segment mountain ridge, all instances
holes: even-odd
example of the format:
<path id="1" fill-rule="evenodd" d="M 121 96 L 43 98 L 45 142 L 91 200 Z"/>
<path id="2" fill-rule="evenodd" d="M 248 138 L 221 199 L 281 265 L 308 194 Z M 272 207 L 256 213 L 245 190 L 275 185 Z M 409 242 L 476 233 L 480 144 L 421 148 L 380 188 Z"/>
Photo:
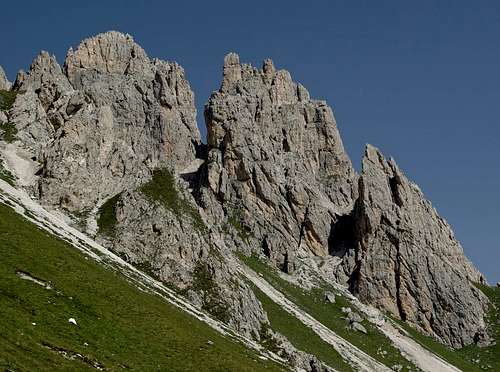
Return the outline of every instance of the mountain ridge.
<path id="1" fill-rule="evenodd" d="M 197 127 L 193 93 L 180 65 L 150 58 L 131 36 L 112 31 L 86 39 L 75 50 L 69 49 L 63 68 L 46 51 L 38 54 L 27 73 L 20 72 L 12 88 L 0 73 L 0 87 L 16 97 L 1 113 L 3 139 L 0 146 L 3 167 L 16 178 L 16 183 L 46 207 L 79 220 L 79 228 L 131 264 L 175 288 L 193 304 L 246 337 L 258 340 L 280 337 L 269 328 L 268 314 L 232 258 L 237 254 L 260 255 L 288 275 L 314 284 L 317 278 L 348 288 L 364 302 L 387 312 L 456 349 L 470 344 L 491 345 L 485 320 L 490 302 L 473 284 L 486 282 L 464 255 L 450 228 L 413 183 L 401 172 L 393 160 L 386 161 L 378 150 L 368 144 L 361 173 L 356 173 L 345 150 L 331 109 L 324 101 L 312 100 L 304 86 L 294 82 L 286 70 L 277 70 L 271 60 L 264 60 L 261 70 L 240 62 L 237 54 L 231 52 L 224 59 L 222 84 L 205 105 L 208 144 L 203 144 Z M 299 352 L 292 345 L 283 348 L 286 358 L 302 368 L 330 368 L 313 356 Z M 7 138 L 7 123 L 13 134 Z"/>

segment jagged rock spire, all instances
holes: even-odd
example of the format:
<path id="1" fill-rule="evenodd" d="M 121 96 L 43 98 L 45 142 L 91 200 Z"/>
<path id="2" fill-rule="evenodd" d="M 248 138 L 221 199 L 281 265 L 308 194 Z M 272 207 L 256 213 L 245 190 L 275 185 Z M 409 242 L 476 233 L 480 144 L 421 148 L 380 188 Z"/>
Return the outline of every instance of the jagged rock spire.
<path id="1" fill-rule="evenodd" d="M 441 218 L 417 186 L 408 180 L 392 159 L 386 160 L 378 149 L 368 144 L 362 164 L 362 171 L 359 182 L 359 199 L 357 203 L 355 229 L 357 236 L 356 261 L 350 281 L 351 289 L 361 300 L 385 310 L 415 325 L 427 333 L 454 347 L 462 347 L 485 337 L 484 315 L 487 310 L 487 299 L 473 284 L 484 282 L 483 277 L 464 255 L 463 250 L 446 221 Z"/>
<path id="2" fill-rule="evenodd" d="M 30 157 L 43 164 L 36 188 L 40 198 L 47 204 L 62 206 L 70 210 L 79 210 L 92 207 L 101 200 L 146 181 L 154 168 L 167 167 L 174 169 L 184 169 L 195 159 L 195 146 L 200 143 L 200 136 L 195 119 L 196 113 L 193 94 L 182 69 L 178 64 L 157 60 L 150 60 L 142 48 L 134 42 L 131 36 L 112 31 L 84 40 L 75 51 L 69 50 L 64 70 L 48 52 L 41 52 L 34 60 L 28 72 L 19 75 L 15 86 L 27 93 L 19 95 L 10 118 L 17 125 L 19 142 L 30 152 Z"/>
<path id="3" fill-rule="evenodd" d="M 277 70 L 270 59 L 265 60 L 261 70 L 240 62 L 237 54 L 231 53 L 224 58 L 223 81 L 220 91 L 211 96 L 205 110 L 209 148 L 206 185 L 215 196 L 229 219 L 241 219 L 242 229 L 248 229 L 256 240 L 252 242 L 255 249 L 262 249 L 279 266 L 291 271 L 296 256 L 328 255 L 328 242 L 332 224 L 338 216 L 351 209 L 356 195 L 356 176 L 341 141 L 332 111 L 324 102 L 311 100 L 305 88 L 294 82 L 286 70 Z"/>
<path id="4" fill-rule="evenodd" d="M 8 90 L 11 88 L 11 84 L 8 80 L 2 67 L 0 65 L 0 90 Z"/>
<path id="5" fill-rule="evenodd" d="M 65 69 L 68 77 L 72 84 L 78 87 L 81 83 L 80 73 L 83 71 L 94 71 L 105 74 L 135 74 L 133 73 L 146 74 L 151 68 L 150 61 L 144 50 L 138 45 L 130 35 L 114 31 L 109 31 L 86 39 L 82 41 L 76 50 L 71 49 L 68 51 L 65 63 Z"/>

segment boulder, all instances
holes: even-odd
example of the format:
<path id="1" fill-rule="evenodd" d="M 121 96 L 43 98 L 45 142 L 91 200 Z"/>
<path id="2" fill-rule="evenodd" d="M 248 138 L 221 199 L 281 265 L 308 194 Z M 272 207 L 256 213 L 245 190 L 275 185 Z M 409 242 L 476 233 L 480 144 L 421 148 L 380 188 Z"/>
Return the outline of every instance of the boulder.
<path id="1" fill-rule="evenodd" d="M 335 294 L 331 292 L 326 292 L 325 295 L 325 301 L 332 304 L 335 303 Z"/>

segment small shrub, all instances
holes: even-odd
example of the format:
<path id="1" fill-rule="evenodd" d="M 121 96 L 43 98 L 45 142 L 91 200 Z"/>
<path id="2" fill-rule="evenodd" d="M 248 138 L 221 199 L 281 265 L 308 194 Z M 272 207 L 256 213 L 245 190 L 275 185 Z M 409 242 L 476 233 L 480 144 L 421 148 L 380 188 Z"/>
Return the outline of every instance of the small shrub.
<path id="1" fill-rule="evenodd" d="M 268 350 L 272 352 L 277 353 L 281 351 L 281 348 L 277 340 L 273 337 L 272 336 L 271 331 L 271 327 L 267 324 L 262 322 L 261 327 L 259 332 L 260 340 L 260 344 Z"/>
<path id="2" fill-rule="evenodd" d="M 13 107 L 16 97 L 18 93 L 17 91 L 12 91 L 0 90 L 0 110 L 2 111 L 6 111 Z"/>
<path id="3" fill-rule="evenodd" d="M 16 127 L 15 124 L 7 122 L 8 123 L 0 123 L 0 129 L 2 132 L 2 137 L 5 142 L 10 143 L 11 143 L 17 139 L 16 136 L 18 132 Z"/>

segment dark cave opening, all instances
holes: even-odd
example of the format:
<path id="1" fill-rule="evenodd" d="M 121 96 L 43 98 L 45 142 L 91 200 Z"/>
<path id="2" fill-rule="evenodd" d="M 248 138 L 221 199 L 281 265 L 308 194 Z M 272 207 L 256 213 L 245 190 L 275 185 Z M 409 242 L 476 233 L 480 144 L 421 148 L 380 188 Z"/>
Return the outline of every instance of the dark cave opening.
<path id="1" fill-rule="evenodd" d="M 333 256 L 343 257 L 348 250 L 355 248 L 356 241 L 355 224 L 355 219 L 352 212 L 349 214 L 338 216 L 336 221 L 331 223 L 330 234 L 328 240 L 329 254 Z"/>

